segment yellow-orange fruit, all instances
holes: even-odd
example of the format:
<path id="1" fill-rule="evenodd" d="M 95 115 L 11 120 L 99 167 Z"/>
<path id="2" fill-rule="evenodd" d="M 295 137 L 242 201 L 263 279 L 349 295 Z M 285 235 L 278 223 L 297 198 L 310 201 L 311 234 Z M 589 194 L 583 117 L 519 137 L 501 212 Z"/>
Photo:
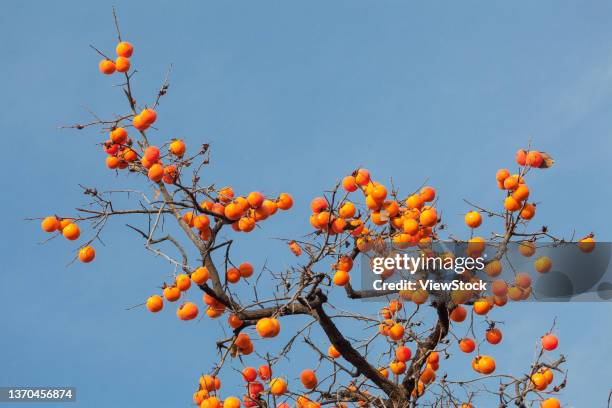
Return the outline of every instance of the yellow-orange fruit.
<path id="1" fill-rule="evenodd" d="M 534 262 L 534 266 L 537 272 L 541 273 L 545 273 L 549 272 L 552 266 L 552 262 L 550 258 L 546 256 L 541 256 Z"/>
<path id="2" fill-rule="evenodd" d="M 163 307 L 163 300 L 161 296 L 157 295 L 153 295 L 147 299 L 146 306 L 148 310 L 154 313 L 159 312 Z"/>
<path id="3" fill-rule="evenodd" d="M 280 324 L 276 318 L 263 318 L 259 319 L 256 325 L 256 329 L 259 335 L 264 338 L 268 338 L 275 337 L 280 331 Z"/>
<path id="4" fill-rule="evenodd" d="M 99 62 L 99 69 L 101 73 L 108 75 L 113 74 L 115 71 L 115 64 L 112 60 L 105 59 Z"/>
<path id="5" fill-rule="evenodd" d="M 163 166 L 157 163 L 151 166 L 148 172 L 148 177 L 151 181 L 156 182 L 160 182 L 162 179 L 164 175 L 164 171 Z"/>
<path id="6" fill-rule="evenodd" d="M 196 305 L 194 303 L 190 302 L 186 302 L 180 306 L 177 310 L 177 315 L 180 319 L 185 321 L 194 319 L 198 314 L 198 309 Z"/>
<path id="7" fill-rule="evenodd" d="M 59 220 L 54 216 L 49 216 L 44 219 L 41 223 L 41 228 L 46 232 L 53 232 L 60 229 L 61 228 L 61 224 Z"/>
<path id="8" fill-rule="evenodd" d="M 78 256 L 80 261 L 84 263 L 88 263 L 94 260 L 96 253 L 93 247 L 92 247 L 88 245 L 80 249 L 79 252 Z"/>
<path id="9" fill-rule="evenodd" d="M 167 301 L 173 302 L 179 299 L 181 293 L 180 289 L 175 286 L 170 286 L 172 287 L 168 287 L 164 288 L 163 293 L 163 294 Z"/>
<path id="10" fill-rule="evenodd" d="M 174 155 L 178 157 L 182 157 L 184 154 L 186 150 L 186 146 L 184 142 L 184 141 L 177 139 L 171 142 L 169 146 L 169 151 Z"/>
<path id="11" fill-rule="evenodd" d="M 479 212 L 475 211 L 469 211 L 465 216 L 465 222 L 468 227 L 472 228 L 476 228 L 480 226 L 482 222 L 482 218 Z"/>
<path id="12" fill-rule="evenodd" d="M 194 271 L 192 272 L 191 277 L 191 278 L 195 284 L 201 285 L 205 283 L 209 278 L 209 273 L 207 268 L 205 267 L 199 267 Z"/>
<path id="13" fill-rule="evenodd" d="M 63 236 L 69 240 L 75 240 L 79 238 L 80 234 L 80 230 L 77 224 L 71 222 L 62 229 L 62 232 Z"/>
<path id="14" fill-rule="evenodd" d="M 129 58 L 132 56 L 133 52 L 133 46 L 131 43 L 125 41 L 119 42 L 116 47 L 116 51 L 117 55 L 122 57 Z"/>
<path id="15" fill-rule="evenodd" d="M 124 57 L 118 57 L 115 61 L 115 67 L 118 73 L 119 72 L 124 73 L 129 71 L 131 65 L 129 59 Z"/>
<path id="16" fill-rule="evenodd" d="M 293 205 L 293 199 L 291 195 L 287 193 L 281 193 L 278 198 L 276 203 L 278 208 L 282 210 L 289 210 Z"/>

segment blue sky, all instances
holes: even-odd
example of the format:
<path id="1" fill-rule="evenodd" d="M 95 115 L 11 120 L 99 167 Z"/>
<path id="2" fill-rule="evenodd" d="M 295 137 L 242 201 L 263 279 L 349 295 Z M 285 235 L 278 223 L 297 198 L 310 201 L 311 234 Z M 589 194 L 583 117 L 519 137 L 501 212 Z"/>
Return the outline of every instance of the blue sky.
<path id="1" fill-rule="evenodd" d="M 158 140 L 180 137 L 192 144 L 212 143 L 212 166 L 206 169 L 206 181 L 234 185 L 237 191 L 291 192 L 296 200 L 295 210 L 265 224 L 265 228 L 236 247 L 237 255 L 261 266 L 266 259 L 280 269 L 290 261 L 276 237 L 298 237 L 308 231 L 308 201 L 359 165 L 367 166 L 379 180 L 392 180 L 405 192 L 426 181 L 438 189 L 442 213 L 451 230 L 464 237 L 468 232 L 462 222 L 466 197 L 488 206 L 500 203 L 493 176 L 497 168 L 512 165 L 514 152 L 532 138 L 535 146 L 552 154 L 559 164 L 552 170 L 538 173 L 530 183 L 538 202 L 538 222 L 561 234 L 596 232 L 599 241 L 611 240 L 610 202 L 612 105 L 612 4 L 598 0 L 584 4 L 567 1 L 423 4 L 403 2 L 195 2 L 22 2 L 5 3 L 0 23 L 3 75 L 0 122 L 5 148 L 1 208 L 6 234 L 0 245 L 3 283 L 0 289 L 0 321 L 5 325 L 0 341 L 0 385 L 75 385 L 79 391 L 79 406 L 188 406 L 199 373 L 211 367 L 209 321 L 182 325 L 171 312 L 158 316 L 124 308 L 142 302 L 172 271 L 166 263 L 149 255 L 121 219 L 109 224 L 95 264 L 66 267 L 75 248 L 61 239 L 42 246 L 39 225 L 22 219 L 55 212 L 65 214 L 84 202 L 78 183 L 105 189 L 130 186 L 134 178 L 116 177 L 106 169 L 96 143 L 102 139 L 95 131 L 59 131 L 58 126 L 90 119 L 84 106 L 105 117 L 124 110 L 124 102 L 114 80 L 97 73 L 98 56 L 88 48 L 89 44 L 111 51 L 115 42 L 110 6 L 117 5 L 125 38 L 135 44 L 136 98 L 152 100 L 170 63 L 174 64 L 169 95 L 161 102 Z M 564 353 L 569 356 L 569 385 L 562 398 L 567 407 L 602 406 L 610 388 L 610 303 L 593 304 L 522 305 L 500 314 L 516 332 L 506 345 L 502 364 L 520 373 L 519 356 L 532 356 L 535 342 L 556 315 Z"/>

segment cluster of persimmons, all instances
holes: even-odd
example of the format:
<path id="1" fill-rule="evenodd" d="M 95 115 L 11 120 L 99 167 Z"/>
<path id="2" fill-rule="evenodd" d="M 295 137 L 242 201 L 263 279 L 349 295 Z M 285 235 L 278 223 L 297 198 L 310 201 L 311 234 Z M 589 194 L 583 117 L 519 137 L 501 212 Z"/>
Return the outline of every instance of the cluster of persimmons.
<path id="1" fill-rule="evenodd" d="M 373 180 L 368 170 L 360 168 L 342 179 L 332 198 L 319 197 L 312 199 L 310 221 L 317 235 L 342 239 L 351 243 L 352 252 L 337 255 L 333 262 L 331 281 L 337 286 L 350 286 L 350 274 L 356 254 L 382 251 L 389 246 L 399 249 L 418 248 L 429 256 L 451 257 L 451 253 L 437 254 L 431 253 L 431 243 L 438 239 L 437 227 L 441 221 L 436 206 L 436 189 L 426 186 L 403 198 L 382 183 Z M 151 108 L 144 108 L 109 128 L 108 139 L 102 143 L 107 167 L 116 171 L 129 168 L 146 176 L 152 182 L 160 186 L 178 184 L 185 163 L 186 143 L 179 139 L 171 139 L 165 148 L 147 144 L 136 146 L 128 132 L 133 130 L 138 138 L 157 120 L 157 112 Z M 268 197 L 257 191 L 238 196 L 231 186 L 208 192 L 206 199 L 183 213 L 180 218 L 203 241 L 209 241 L 214 225 L 227 224 L 235 231 L 248 233 L 279 210 L 290 210 L 294 204 L 291 195 L 283 193 L 276 197 Z M 193 402 L 202 408 L 232 408 L 258 406 L 261 395 L 285 396 L 289 393 L 288 379 L 281 376 L 274 377 L 270 366 L 265 364 L 258 368 L 246 367 L 241 371 L 248 392 L 240 398 L 234 396 L 220 397 L 221 381 L 217 375 L 201 375 Z M 375 329 L 393 348 L 392 358 L 377 369 L 384 378 L 394 375 L 396 381 L 405 374 L 414 357 L 409 342 L 404 321 L 397 316 L 408 301 L 421 306 L 432 296 L 424 288 L 410 291 L 401 291 L 380 312 L 380 322 Z M 490 293 L 455 291 L 450 295 L 449 318 L 454 326 L 465 321 L 471 311 L 476 316 L 486 316 L 493 308 L 504 306 L 509 299 L 515 301 L 530 298 L 532 281 L 529 274 L 517 273 L 513 282 L 498 279 L 493 281 Z M 551 158 L 543 152 L 519 150 L 516 157 L 520 170 L 513 175 L 508 169 L 500 169 L 495 176 L 499 187 L 507 193 L 503 201 L 504 212 L 509 216 L 527 222 L 535 216 L 537 206 L 529 202 L 530 190 L 524 180 L 531 169 L 545 168 L 551 165 Z M 205 265 L 177 275 L 170 284 L 164 284 L 160 293 L 149 296 L 145 307 L 151 312 L 161 312 L 166 302 L 174 303 L 180 300 L 191 287 L 207 285 L 211 274 Z M 476 373 L 486 376 L 495 372 L 497 364 L 493 356 L 480 354 L 480 344 L 476 338 L 466 337 L 457 339 L 458 350 L 468 354 L 475 353 L 471 367 Z M 254 352 L 254 344 L 236 313 L 229 311 L 226 324 L 236 333 L 233 340 L 234 356 L 248 356 Z M 412 393 L 418 399 L 435 380 L 441 362 L 439 351 L 430 350 Z M 121 41 L 116 48 L 117 57 L 114 61 L 106 57 L 99 65 L 100 72 L 106 74 L 129 72 L 133 45 Z M 76 219 L 48 216 L 42 222 L 42 229 L 49 233 L 57 232 L 69 240 L 77 240 L 81 234 Z M 319 382 L 315 370 L 305 368 L 299 376 L 303 391 L 295 399 L 298 408 L 317 408 L 321 404 L 309 397 L 308 391 L 317 389 Z M 229 266 L 225 273 L 225 284 L 237 284 L 253 275 L 255 267 L 249 262 Z M 279 317 L 260 318 L 254 325 L 259 338 L 274 338 L 281 332 Z M 545 391 L 554 380 L 553 371 L 545 367 L 530 374 L 533 390 Z M 224 315 L 228 307 L 206 292 L 201 300 L 206 307 L 206 316 L 213 319 Z M 175 310 L 178 318 L 187 322 L 199 316 L 199 305 L 191 301 L 183 301 Z M 485 251 L 486 239 L 472 235 L 467 244 L 467 255 L 478 257 Z M 483 334 L 483 341 L 493 346 L 502 343 L 502 331 L 492 322 Z M 465 223 L 473 232 L 483 224 L 482 210 L 476 209 L 465 214 Z M 485 272 L 491 278 L 499 277 L 503 269 L 500 258 L 486 263 Z M 519 252 L 529 258 L 536 253 L 536 239 L 520 241 Z M 541 337 L 542 351 L 553 351 L 559 342 L 554 334 L 547 333 Z M 552 260 L 544 255 L 535 259 L 534 268 L 540 274 L 551 270 Z M 95 258 L 95 250 L 88 243 L 80 248 L 78 258 L 86 264 Z M 591 252 L 596 244 L 591 235 L 581 240 L 578 245 L 584 252 Z M 540 408 L 560 408 L 559 400 L 553 397 L 541 400 Z M 333 345 L 328 345 L 327 357 L 332 360 L 342 359 L 342 353 Z M 295 241 L 289 241 L 289 249 L 298 257 L 302 255 L 302 247 Z M 467 272 L 464 279 L 476 279 L 475 274 Z M 461 408 L 473 408 L 471 402 L 465 402 Z M 286 401 L 276 407 L 288 408 Z"/>

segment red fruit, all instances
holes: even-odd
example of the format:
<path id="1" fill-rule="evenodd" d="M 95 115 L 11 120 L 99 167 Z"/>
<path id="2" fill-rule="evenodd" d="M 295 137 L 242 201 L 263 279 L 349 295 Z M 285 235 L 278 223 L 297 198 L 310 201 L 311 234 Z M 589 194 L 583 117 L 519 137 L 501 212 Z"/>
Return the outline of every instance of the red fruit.
<path id="1" fill-rule="evenodd" d="M 396 359 L 399 361 L 403 362 L 407 362 L 411 357 L 411 350 L 407 347 L 403 346 L 399 346 L 396 350 L 395 355 L 396 353 Z"/>
<path id="2" fill-rule="evenodd" d="M 475 350 L 476 346 L 476 345 L 473 339 L 469 338 L 465 338 L 461 340 L 460 339 L 459 345 L 460 349 L 464 352 L 467 353 L 471 353 Z"/>
<path id="3" fill-rule="evenodd" d="M 243 369 L 242 373 L 244 380 L 248 382 L 252 382 L 256 380 L 257 376 L 257 371 L 252 367 L 245 367 L 247 368 Z"/>
<path id="4" fill-rule="evenodd" d="M 268 380 L 271 376 L 271 370 L 269 366 L 267 365 L 261 365 L 258 370 L 259 375 L 262 380 Z"/>
<path id="5" fill-rule="evenodd" d="M 557 337 L 552 334 L 547 334 L 541 338 L 541 343 L 543 348 L 548 351 L 551 351 L 557 348 L 558 345 L 558 341 Z"/>
<path id="6" fill-rule="evenodd" d="M 259 382 L 250 382 L 248 386 L 248 392 L 250 397 L 255 398 L 261 393 L 264 391 L 264 386 Z"/>

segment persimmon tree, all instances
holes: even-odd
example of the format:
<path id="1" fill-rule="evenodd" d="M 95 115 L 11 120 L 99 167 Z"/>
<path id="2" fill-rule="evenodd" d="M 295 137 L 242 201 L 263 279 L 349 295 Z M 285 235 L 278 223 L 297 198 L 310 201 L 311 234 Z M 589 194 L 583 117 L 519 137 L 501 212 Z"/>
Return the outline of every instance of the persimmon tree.
<path id="1" fill-rule="evenodd" d="M 98 66 L 102 74 L 115 75 L 126 98 L 125 114 L 68 127 L 84 131 L 97 127 L 109 135 L 100 142 L 102 159 L 111 172 L 136 174 L 150 185 L 149 192 L 128 187 L 106 192 L 84 186 L 91 201 L 71 215 L 53 215 L 42 219 L 42 230 L 73 241 L 80 240 L 82 227 L 87 224 L 88 238 L 79 242 L 78 260 L 87 264 L 96 258 L 95 246 L 109 220 L 121 217 L 129 217 L 128 227 L 144 240 L 145 248 L 169 263 L 175 272 L 172 280 L 164 283 L 159 294 L 155 289 L 141 308 L 157 314 L 175 310 L 178 318 L 188 322 L 203 314 L 205 319 L 227 319 L 228 332 L 217 331 L 215 367 L 198 378 L 192 401 L 202 408 L 269 407 L 369 406 L 378 407 L 474 407 L 481 395 L 501 406 L 560 408 L 556 394 L 566 386 L 563 355 L 553 354 L 558 342 L 553 328 L 542 333 L 541 344 L 535 357 L 518 376 L 496 371 L 495 355 L 504 335 L 490 315 L 491 311 L 531 297 L 531 279 L 517 272 L 514 281 L 496 280 L 490 293 L 469 291 L 429 292 L 423 289 L 395 291 L 358 290 L 351 281 L 355 259 L 410 248 L 431 257 L 453 256 L 435 252 L 432 245 L 447 235 L 437 209 L 436 189 L 426 186 L 404 193 L 375 179 L 366 168 L 351 169 L 328 191 L 311 201 L 310 232 L 285 240 L 286 250 L 295 254 L 295 265 L 279 272 L 273 264 L 261 269 L 260 279 L 254 279 L 255 265 L 234 259 L 233 250 L 243 235 L 274 221 L 278 214 L 292 209 L 293 199 L 287 192 L 273 197 L 257 191 L 236 192 L 233 188 L 204 184 L 199 172 L 210 164 L 210 145 L 187 146 L 183 139 L 164 140 L 163 130 L 154 128 L 161 102 L 170 87 L 167 75 L 154 100 L 146 102 L 134 95 L 133 46 L 122 38 L 115 15 L 118 43 L 113 54 L 94 48 L 103 57 Z M 486 246 L 495 248 L 495 257 L 489 258 L 483 271 L 467 271 L 459 277 L 466 281 L 475 280 L 479 272 L 494 278 L 500 274 L 509 245 L 519 241 L 521 255 L 533 256 L 540 241 L 563 242 L 544 228 L 529 229 L 537 212 L 526 180 L 534 173 L 553 166 L 552 157 L 531 147 L 517 151 L 514 173 L 505 168 L 492 175 L 492 187 L 500 202 L 500 209 L 488 209 L 472 204 L 464 219 L 470 233 L 464 240 L 448 234 L 452 241 L 466 243 L 469 256 L 479 256 Z M 457 353 L 473 354 L 472 367 L 464 372 L 439 374 L 439 368 Z M 355 312 L 350 304 L 370 298 L 385 299 L 385 306 L 371 314 Z M 295 372 L 277 372 L 278 363 L 298 353 L 304 356 Z M 224 376 L 242 375 L 245 388 L 231 390 L 220 386 Z M 276 354 L 259 354 L 253 340 L 278 342 Z M 501 229 L 485 238 L 475 235 L 484 218 Z M 304 326 L 287 334 L 283 332 L 284 320 L 300 315 Z M 585 253 L 596 245 L 591 233 L 577 243 Z M 539 257 L 534 266 L 540 273 L 551 268 L 550 259 Z M 112 199 L 125 194 L 134 207 L 120 208 Z M 348 336 L 347 324 L 362 337 Z M 421 279 L 436 271 L 420 270 Z M 250 280 L 250 291 L 237 289 Z M 203 303 L 192 299 L 202 293 Z M 178 228 L 164 228 L 173 222 Z"/>

